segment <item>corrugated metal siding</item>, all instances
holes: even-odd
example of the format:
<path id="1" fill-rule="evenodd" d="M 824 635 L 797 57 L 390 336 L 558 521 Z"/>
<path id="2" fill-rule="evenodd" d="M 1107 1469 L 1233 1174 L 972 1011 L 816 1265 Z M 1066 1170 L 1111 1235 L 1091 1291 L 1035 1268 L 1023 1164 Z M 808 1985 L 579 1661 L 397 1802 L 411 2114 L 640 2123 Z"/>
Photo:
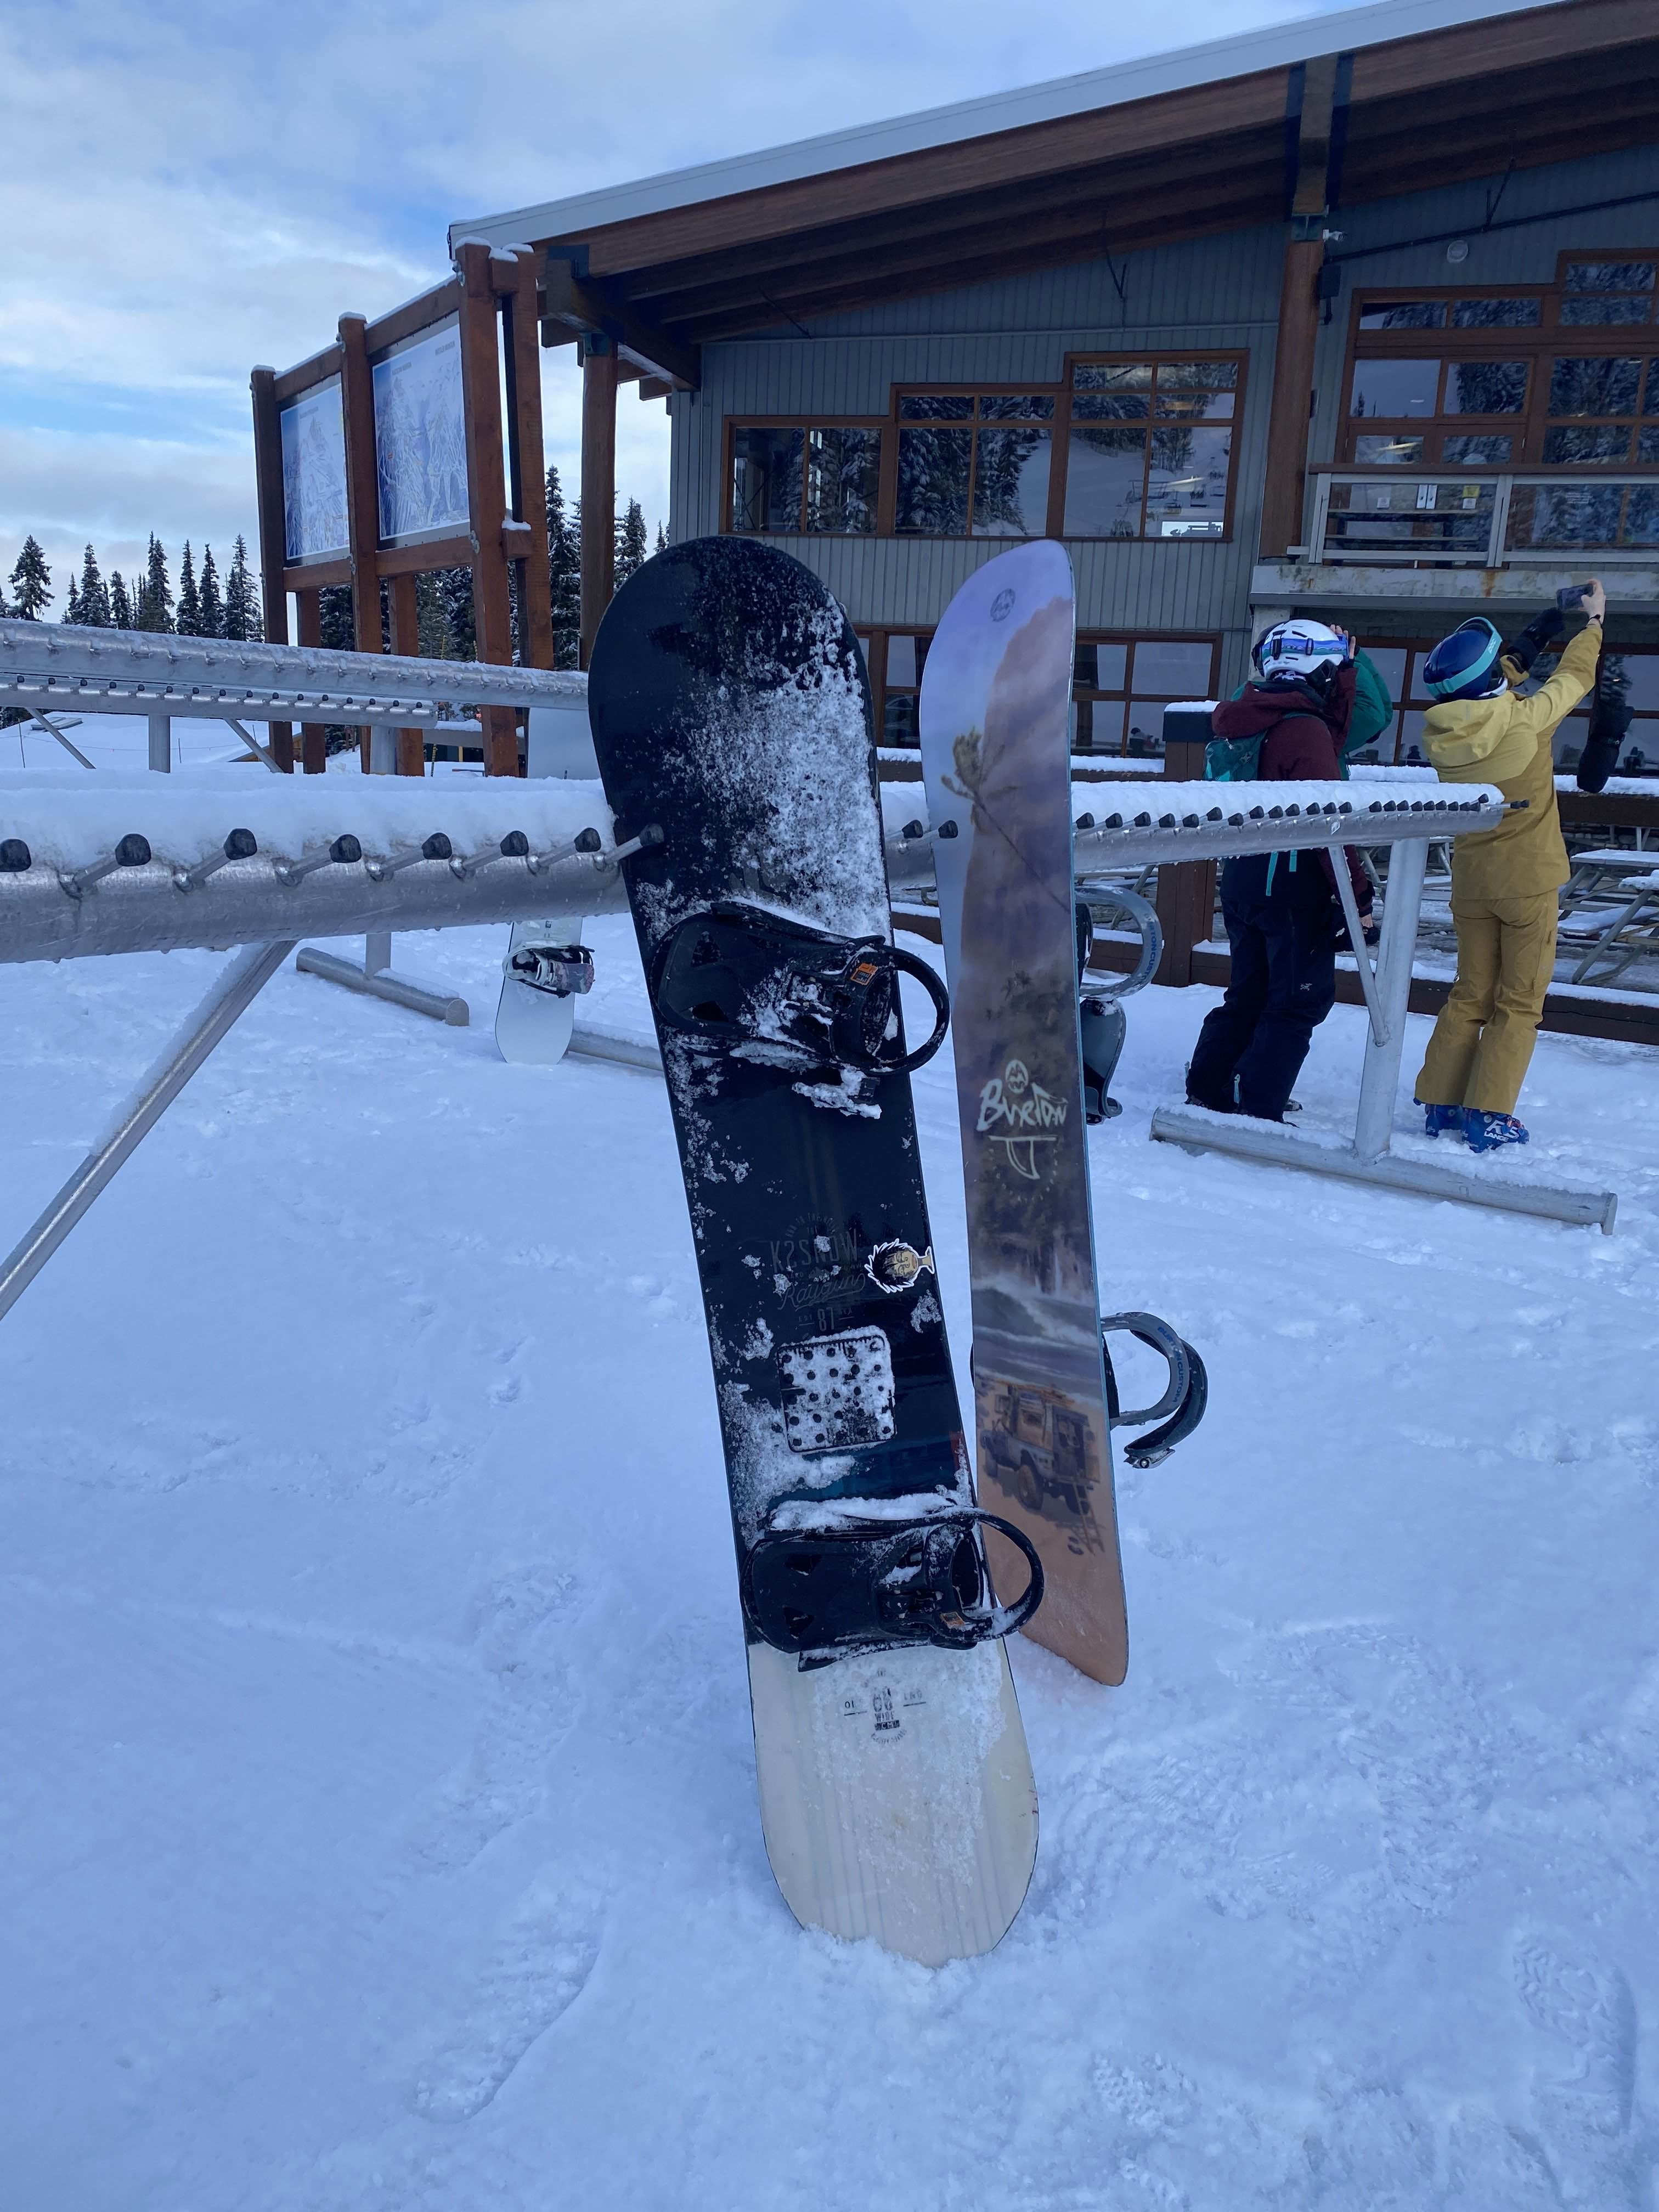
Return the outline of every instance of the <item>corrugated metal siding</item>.
<path id="1" fill-rule="evenodd" d="M 714 532 L 720 527 L 723 422 L 730 415 L 886 416 L 893 382 L 1056 382 L 1067 352 L 1206 347 L 1249 352 L 1234 535 L 1228 544 L 1072 541 L 1081 625 L 1091 629 L 1243 633 L 1249 577 L 1255 542 L 1283 239 L 1270 228 L 1056 270 L 815 322 L 808 337 L 793 329 L 704 349 L 704 386 L 693 400 L 675 400 L 672 528 L 676 538 Z M 860 623 L 932 626 L 964 578 L 1009 541 L 790 538 L 779 540 L 820 574 Z"/>
<path id="2" fill-rule="evenodd" d="M 723 419 L 731 415 L 886 415 L 891 383 L 1055 381 L 1067 351 L 1213 347 L 1249 352 L 1249 385 L 1241 422 L 1233 536 L 1228 543 L 1069 541 L 1084 628 L 1222 634 L 1224 686 L 1243 677 L 1250 629 L 1248 585 L 1255 555 L 1285 231 L 1270 226 L 911 300 L 737 342 L 705 347 L 703 390 L 674 400 L 672 533 L 678 538 L 720 528 Z M 1331 218 L 1345 234 L 1339 251 L 1469 223 L 1470 258 L 1453 269 L 1441 246 L 1380 254 L 1349 267 L 1330 324 L 1320 331 L 1311 458 L 1333 453 L 1352 283 L 1547 281 L 1562 247 L 1654 244 L 1659 238 L 1659 202 L 1593 216 L 1565 216 L 1483 238 L 1478 230 L 1494 180 L 1346 210 Z M 810 563 L 862 624 L 931 626 L 965 576 L 1008 541 L 787 538 L 777 541 Z M 1516 174 L 1504 188 L 1499 216 L 1505 218 L 1659 185 L 1654 154 L 1642 150 Z"/>

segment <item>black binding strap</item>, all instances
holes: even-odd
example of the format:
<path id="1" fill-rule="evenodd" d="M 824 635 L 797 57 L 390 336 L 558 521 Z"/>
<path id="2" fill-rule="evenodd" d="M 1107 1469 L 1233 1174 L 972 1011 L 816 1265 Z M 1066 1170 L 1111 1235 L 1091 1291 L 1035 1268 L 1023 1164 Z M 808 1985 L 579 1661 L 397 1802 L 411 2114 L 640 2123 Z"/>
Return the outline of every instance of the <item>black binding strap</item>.
<path id="1" fill-rule="evenodd" d="M 800 1054 L 804 1064 L 838 1066 L 874 1076 L 911 1072 L 938 1050 L 948 1024 L 949 1002 L 943 981 L 927 963 L 876 937 L 852 939 L 830 936 L 746 904 L 729 901 L 686 918 L 659 946 L 653 963 L 652 994 L 659 1015 L 673 1027 L 725 1042 L 759 1042 Z M 899 975 L 909 974 L 927 989 L 936 1016 L 933 1030 L 921 1047 L 906 1053 L 896 1021 Z"/>
<path id="2" fill-rule="evenodd" d="M 855 1521 L 829 1529 L 769 1529 L 745 1555 L 740 1585 L 744 1613 L 756 1633 L 776 1649 L 799 1656 L 803 1669 L 855 1652 L 925 1643 L 963 1650 L 985 1639 L 1012 1634 L 1033 1615 L 1043 1595 L 1043 1571 L 1029 1538 L 1007 1521 L 976 1508 L 951 1508 L 913 1522 Z M 995 1604 L 976 1532 L 981 1525 L 994 1528 L 1023 1553 L 1030 1572 L 1026 1589 L 1012 1605 Z"/>
<path id="3" fill-rule="evenodd" d="M 1207 1374 L 1200 1355 L 1163 1320 L 1146 1312 L 1129 1312 L 1103 1317 L 1101 1322 L 1109 1421 L 1113 1429 L 1161 1421 L 1163 1425 L 1126 1445 L 1123 1456 L 1129 1464 L 1144 1469 L 1158 1463 L 1199 1426 L 1207 1406 Z M 1127 1333 L 1165 1358 L 1169 1370 L 1166 1388 L 1156 1403 L 1144 1409 L 1121 1410 L 1115 1372 L 1105 1338 L 1114 1332 Z"/>

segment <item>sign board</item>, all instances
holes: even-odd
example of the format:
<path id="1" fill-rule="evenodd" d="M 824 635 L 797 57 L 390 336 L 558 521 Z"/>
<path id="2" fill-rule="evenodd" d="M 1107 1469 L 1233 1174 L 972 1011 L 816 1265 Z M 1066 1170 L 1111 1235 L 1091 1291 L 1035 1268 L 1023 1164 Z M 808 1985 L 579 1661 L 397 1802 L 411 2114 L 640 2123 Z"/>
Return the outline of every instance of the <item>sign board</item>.
<path id="1" fill-rule="evenodd" d="M 286 556 L 290 562 L 337 555 L 349 550 L 346 472 L 341 380 L 337 376 L 309 389 L 281 410 L 280 421 Z"/>
<path id="2" fill-rule="evenodd" d="M 380 543 L 402 544 L 466 530 L 469 521 L 465 430 L 459 321 L 453 317 L 396 345 L 372 364 Z"/>

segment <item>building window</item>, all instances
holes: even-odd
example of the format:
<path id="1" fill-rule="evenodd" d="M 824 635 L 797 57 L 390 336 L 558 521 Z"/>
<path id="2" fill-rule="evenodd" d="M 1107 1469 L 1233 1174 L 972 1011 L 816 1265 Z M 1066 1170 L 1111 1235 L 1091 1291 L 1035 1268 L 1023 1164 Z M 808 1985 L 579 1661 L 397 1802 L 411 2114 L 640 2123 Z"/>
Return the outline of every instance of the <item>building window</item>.
<path id="1" fill-rule="evenodd" d="M 1073 365 L 1062 533 L 1068 538 L 1224 537 L 1229 516 L 1235 406 L 1242 376 L 1242 356 L 1081 361 Z"/>
<path id="2" fill-rule="evenodd" d="M 1367 467 L 1659 465 L 1659 351 L 1635 334 L 1655 319 L 1659 257 L 1561 255 L 1554 285 L 1474 293 L 1423 290 L 1413 296 L 1360 295 L 1355 303 L 1341 459 Z M 1605 542 L 1629 542 L 1613 532 Z"/>
<path id="3" fill-rule="evenodd" d="M 897 467 L 894 530 L 900 535 L 1041 538 L 1047 527 L 1055 396 L 1052 393 L 944 392 L 901 392 L 897 401 Z"/>
<path id="4" fill-rule="evenodd" d="M 731 529 L 747 533 L 869 534 L 875 531 L 878 494 L 881 432 L 878 427 L 848 424 L 809 425 L 739 424 L 732 426 L 731 440 Z"/>
<path id="5" fill-rule="evenodd" d="M 729 422 L 726 527 L 742 532 L 951 538 L 1225 538 L 1231 527 L 1235 417 L 1242 401 L 1245 356 L 1110 356 L 1075 361 L 1060 385 L 1004 390 L 964 387 L 897 388 L 885 422 Z"/>
<path id="6" fill-rule="evenodd" d="M 1163 713 L 1168 704 L 1213 698 L 1219 647 L 1218 639 L 1115 635 L 1085 632 L 1076 644 L 1073 690 L 1073 750 L 1156 759 L 1163 757 Z"/>
<path id="7" fill-rule="evenodd" d="M 1422 738 L 1423 721 L 1430 702 L 1421 671 L 1435 641 L 1425 637 L 1407 642 L 1358 641 L 1388 684 L 1395 708 L 1394 726 L 1358 757 L 1361 760 L 1406 765 L 1427 765 Z M 1607 652 L 1603 663 L 1616 682 L 1621 683 L 1634 716 L 1620 756 L 1620 773 L 1659 775 L 1659 651 Z M 1577 766 L 1587 735 L 1589 699 L 1558 728 L 1553 745 L 1558 771 L 1569 772 Z M 1534 664 L 1532 679 L 1541 683 L 1554 668 L 1555 656 L 1547 654 Z"/>

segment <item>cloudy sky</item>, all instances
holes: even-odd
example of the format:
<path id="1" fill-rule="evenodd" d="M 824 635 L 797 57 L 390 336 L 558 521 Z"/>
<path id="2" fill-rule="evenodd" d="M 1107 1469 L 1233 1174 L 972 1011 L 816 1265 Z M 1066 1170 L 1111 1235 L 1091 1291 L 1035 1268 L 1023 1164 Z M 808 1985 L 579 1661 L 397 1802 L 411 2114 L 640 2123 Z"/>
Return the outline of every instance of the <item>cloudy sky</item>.
<path id="1" fill-rule="evenodd" d="M 1189 0 L 1172 14 L 1070 0 L 1012 9 L 1001 0 L 842 0 L 830 9 L 801 0 L 649 0 L 451 1 L 291 0 L 283 8 L 198 0 L 8 0 L 0 12 L 0 70 L 9 125 L 0 216 L 0 575 L 30 529 L 46 547 L 61 599 L 65 564 L 90 538 L 104 563 L 132 573 L 152 528 L 168 543 L 255 539 L 246 372 L 258 362 L 285 367 L 329 341 L 341 311 L 376 314 L 443 276 L 447 222 L 1320 11 L 1313 0 Z M 651 524 L 666 513 L 666 412 L 628 399 L 620 410 L 618 489 L 640 498 Z M 574 483 L 579 423 L 573 351 L 544 356 L 550 454 Z"/>

